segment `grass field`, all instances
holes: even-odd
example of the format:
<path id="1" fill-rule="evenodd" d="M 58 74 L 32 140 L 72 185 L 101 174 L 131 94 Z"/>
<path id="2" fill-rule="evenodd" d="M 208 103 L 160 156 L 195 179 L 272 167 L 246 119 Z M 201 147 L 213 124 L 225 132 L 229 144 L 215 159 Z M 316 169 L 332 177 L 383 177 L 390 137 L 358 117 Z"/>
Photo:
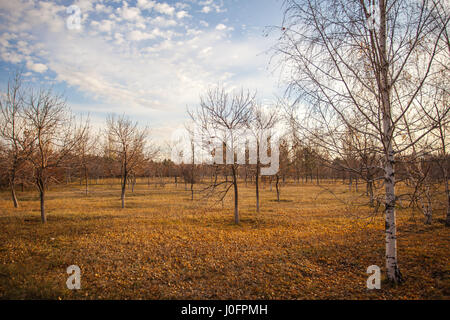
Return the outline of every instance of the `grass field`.
<path id="1" fill-rule="evenodd" d="M 382 211 L 375 215 L 368 207 L 359 204 L 366 200 L 340 183 L 321 186 L 313 184 L 288 184 L 282 188 L 281 202 L 276 202 L 275 188 L 271 192 L 268 185 L 261 192 L 261 213 L 255 213 L 253 185 L 240 185 L 240 202 L 241 224 L 233 225 L 232 199 L 228 197 L 223 207 L 197 200 L 190 202 L 190 194 L 183 185 L 149 186 L 142 181 L 133 192 L 127 191 L 127 208 L 120 210 L 120 193 L 118 183 L 91 186 L 89 195 L 85 196 L 83 187 L 76 184 L 51 188 L 47 195 L 48 224 L 41 225 L 37 192 L 19 192 L 20 208 L 14 210 L 7 191 L 0 193 L 0 298 L 5 299 L 363 299 L 448 299 L 450 295 L 450 229 L 442 224 L 443 212 L 437 211 L 432 225 L 425 226 L 419 213 L 412 215 L 410 209 L 398 209 L 398 251 L 400 267 L 406 282 L 394 288 L 383 281 L 381 290 L 366 290 L 367 266 L 378 265 L 384 274 L 384 221 Z M 75 264 L 81 267 L 81 290 L 68 290 L 66 267 Z M 332 189 L 334 194 L 327 192 L 324 187 Z"/>

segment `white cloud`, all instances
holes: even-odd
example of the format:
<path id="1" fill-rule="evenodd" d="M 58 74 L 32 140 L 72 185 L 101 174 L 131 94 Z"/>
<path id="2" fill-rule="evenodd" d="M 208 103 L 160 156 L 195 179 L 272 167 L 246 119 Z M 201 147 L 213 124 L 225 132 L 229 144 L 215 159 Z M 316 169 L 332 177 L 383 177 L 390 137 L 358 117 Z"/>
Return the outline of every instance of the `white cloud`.
<path id="1" fill-rule="evenodd" d="M 102 4 L 99 3 L 95 5 L 95 11 L 97 11 L 99 13 L 103 13 L 108 14 L 112 13 L 112 7 L 106 6 Z"/>
<path id="2" fill-rule="evenodd" d="M 12 6 L 0 0 L 0 10 L 6 6 L 10 15 L 0 23 L 0 60 L 20 65 L 25 62 L 28 70 L 37 73 L 49 71 L 48 75 L 56 75 L 54 80 L 65 83 L 97 102 L 94 107 L 104 107 L 98 113 L 115 111 L 145 118 L 152 114 L 168 113 L 155 121 L 166 122 L 160 126 L 165 128 L 175 116 L 181 120 L 185 115 L 186 106 L 198 103 L 198 97 L 205 89 L 219 81 L 230 88 L 243 85 L 270 94 L 273 90 L 273 81 L 264 68 L 269 59 L 259 54 L 269 47 L 265 38 L 234 40 L 225 32 L 232 29 L 225 20 L 211 29 L 206 21 L 193 19 L 177 20 L 187 17 L 188 7 L 175 4 L 171 5 L 147 0 L 139 0 L 136 8 L 121 1 L 122 7 L 117 9 L 109 9 L 101 3 L 93 3 L 96 13 L 91 13 L 84 24 L 84 32 L 72 32 L 65 27 L 66 12 L 64 7 L 53 5 L 31 5 L 27 2 Z M 144 10 L 154 10 L 149 16 Z"/>
<path id="3" fill-rule="evenodd" d="M 177 23 L 175 20 L 171 19 L 167 19 L 161 16 L 159 16 L 151 20 L 152 24 L 156 25 L 160 27 L 172 27 L 177 25 Z"/>
<path id="4" fill-rule="evenodd" d="M 225 30 L 227 29 L 226 25 L 222 24 L 218 24 L 216 27 L 216 30 L 222 31 L 220 30 Z"/>
<path id="5" fill-rule="evenodd" d="M 235 29 L 232 27 L 228 27 L 225 25 L 221 23 L 222 24 L 218 24 L 215 29 L 219 31 L 232 31 Z"/>
<path id="6" fill-rule="evenodd" d="M 128 7 L 127 3 L 125 2 L 124 1 L 124 6 L 116 9 L 119 14 L 123 19 L 128 20 L 134 20 L 141 19 L 141 12 L 139 8 L 133 7 Z"/>
<path id="7" fill-rule="evenodd" d="M 114 22 L 110 20 L 103 20 L 100 22 L 96 21 L 92 21 L 91 24 L 93 26 L 99 29 L 100 31 L 105 32 L 111 32 L 113 28 L 114 24 Z"/>
<path id="8" fill-rule="evenodd" d="M 154 5 L 154 9 L 160 13 L 161 13 L 172 16 L 174 14 L 175 10 L 175 8 L 171 6 L 166 3 L 157 3 Z"/>
<path id="9" fill-rule="evenodd" d="M 190 16 L 187 11 L 183 11 L 185 10 L 181 11 L 180 11 L 176 13 L 176 17 L 179 19 L 182 19 L 186 17 L 190 17 Z"/>
<path id="10" fill-rule="evenodd" d="M 135 31 L 131 31 L 128 35 L 128 38 L 133 41 L 139 41 L 144 40 L 151 39 L 155 38 L 155 35 L 153 33 L 149 33 L 143 32 L 139 30 L 133 30 Z"/>
<path id="11" fill-rule="evenodd" d="M 30 60 L 28 60 L 26 64 L 27 69 L 31 70 L 38 73 L 42 73 L 48 70 L 47 66 L 41 63 L 34 63 Z"/>
<path id="12" fill-rule="evenodd" d="M 211 11 L 211 7 L 207 6 L 204 6 L 201 11 L 201 12 L 205 13 L 209 13 Z"/>
<path id="13" fill-rule="evenodd" d="M 204 13 L 208 13 L 214 9 L 217 13 L 225 12 L 226 10 L 227 9 L 223 8 L 223 2 L 222 2 L 218 4 L 213 2 L 215 1 L 212 0 L 207 0 L 203 1 L 199 1 L 198 4 L 201 6 L 203 6 L 202 11 Z"/>
<path id="14" fill-rule="evenodd" d="M 190 5 L 186 3 L 178 2 L 176 4 L 175 2 L 175 7 L 178 9 L 186 9 L 190 8 Z"/>
<path id="15" fill-rule="evenodd" d="M 153 8 L 154 7 L 156 3 L 155 1 L 147 0 L 138 0 L 137 2 L 137 6 L 142 9 L 144 10 L 148 10 Z"/>

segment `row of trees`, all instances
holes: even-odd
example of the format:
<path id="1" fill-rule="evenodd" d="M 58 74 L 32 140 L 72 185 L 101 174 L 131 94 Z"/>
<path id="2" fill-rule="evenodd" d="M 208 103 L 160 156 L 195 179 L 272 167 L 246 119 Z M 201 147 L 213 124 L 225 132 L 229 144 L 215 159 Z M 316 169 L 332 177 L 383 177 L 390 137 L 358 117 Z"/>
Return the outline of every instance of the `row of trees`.
<path id="1" fill-rule="evenodd" d="M 0 160 L 3 184 L 7 184 L 10 190 L 13 203 L 15 208 L 20 207 L 16 194 L 16 187 L 19 180 L 23 187 L 33 184 L 39 191 L 40 201 L 41 219 L 44 224 L 47 219 L 45 209 L 45 195 L 50 184 L 70 181 L 73 173 L 72 169 L 77 169 L 79 177 L 84 177 L 87 194 L 89 180 L 92 176 L 92 168 L 96 166 L 103 168 L 105 176 L 110 176 L 118 170 L 122 182 L 121 195 L 122 207 L 125 207 L 125 194 L 126 184 L 130 179 L 134 179 L 138 169 L 143 167 L 152 154 L 147 148 L 147 128 L 139 129 L 137 124 L 124 116 L 119 117 L 109 116 L 106 122 L 106 129 L 96 136 L 92 135 L 88 119 L 76 118 L 70 110 L 62 96 L 56 94 L 49 90 L 42 90 L 24 89 L 20 73 L 17 73 L 14 79 L 8 83 L 8 87 L 0 102 Z M 102 136 L 104 143 L 98 148 L 98 143 Z M 100 164 L 98 151 L 102 152 Z"/>
<path id="2" fill-rule="evenodd" d="M 264 136 L 270 145 L 270 134 L 282 130 L 277 146 L 278 156 L 278 170 L 272 175 L 261 177 L 275 187 L 277 200 L 280 201 L 281 187 L 288 181 L 318 183 L 325 179 L 344 183 L 367 197 L 368 204 L 373 207 L 379 206 L 383 194 L 380 189 L 383 178 L 382 159 L 372 138 L 367 134 L 355 133 L 350 126 L 341 132 L 327 132 L 322 137 L 317 130 L 313 133 L 299 124 L 293 108 L 287 108 L 282 113 L 280 107 L 264 108 L 255 98 L 256 94 L 248 92 L 227 92 L 222 88 L 210 89 L 202 99 L 199 108 L 189 111 L 192 122 L 189 131 L 189 161 L 185 163 L 176 163 L 168 159 L 156 160 L 157 148 L 149 148 L 147 128 L 140 128 L 137 123 L 124 116 L 107 116 L 105 130 L 92 136 L 88 121 L 78 121 L 78 126 L 62 99 L 48 91 L 40 91 L 40 100 L 46 99 L 44 104 L 34 102 L 36 98 L 26 97 L 21 89 L 20 78 L 18 74 L 8 87 L 6 98 L 1 102 L 2 122 L 1 164 L 6 168 L 0 177 L 2 185 L 9 187 L 14 207 L 20 206 L 15 192 L 18 184 L 23 188 L 33 185 L 39 188 L 42 221 L 45 222 L 45 193 L 50 183 L 69 183 L 77 178 L 84 185 L 87 196 L 89 188 L 89 181 L 107 178 L 119 178 L 121 187 L 121 207 L 125 208 L 125 199 L 127 184 L 133 191 L 138 177 L 145 177 L 154 182 L 157 177 L 164 186 L 164 177 L 170 177 L 176 185 L 183 180 L 194 201 L 194 192 L 205 198 L 216 197 L 221 202 L 230 191 L 234 191 L 235 223 L 239 223 L 239 181 L 255 184 L 255 211 L 260 212 L 260 189 L 261 170 L 269 163 L 260 157 L 271 153 L 271 147 L 264 144 Z M 417 156 L 420 145 L 413 145 L 414 153 L 397 158 L 397 181 L 404 181 L 409 188 L 402 194 L 397 196 L 408 200 L 409 204 L 423 213 L 427 223 L 431 223 L 433 208 L 440 207 L 439 189 L 443 184 L 448 193 L 448 182 L 445 178 L 449 159 L 445 152 L 447 126 L 443 125 L 436 128 L 442 148 Z M 212 163 L 199 163 L 195 155 L 205 148 L 205 141 L 195 141 L 192 129 L 193 122 L 201 129 L 202 136 L 219 137 L 223 146 L 221 155 L 215 155 L 216 150 L 209 151 L 216 161 Z M 254 146 L 249 145 L 248 137 L 240 135 L 242 128 L 248 129 L 253 138 Z M 172 141 L 167 147 L 186 151 L 185 145 L 177 146 L 177 141 Z M 252 148 L 257 160 L 250 164 Z M 243 149 L 245 157 L 239 162 L 237 158 Z M 333 144 L 326 145 L 325 137 L 332 138 Z M 447 199 L 447 221 L 449 216 Z M 359 121 L 361 130 L 363 122 Z"/>

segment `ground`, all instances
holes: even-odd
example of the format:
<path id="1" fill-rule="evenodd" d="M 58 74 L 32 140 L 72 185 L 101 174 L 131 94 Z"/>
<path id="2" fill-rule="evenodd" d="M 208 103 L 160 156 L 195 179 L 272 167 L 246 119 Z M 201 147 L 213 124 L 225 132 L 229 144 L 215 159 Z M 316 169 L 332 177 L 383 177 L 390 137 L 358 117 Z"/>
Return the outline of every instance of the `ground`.
<path id="1" fill-rule="evenodd" d="M 350 192 L 341 182 L 299 183 L 291 182 L 281 188 L 281 202 L 276 202 L 275 187 L 271 191 L 268 183 L 261 191 L 261 213 L 255 213 L 254 185 L 240 184 L 240 202 L 241 224 L 234 225 L 232 199 L 228 197 L 223 206 L 199 200 L 190 201 L 190 194 L 183 185 L 146 183 L 143 179 L 133 192 L 128 190 L 125 210 L 120 208 L 119 182 L 105 181 L 91 185 L 87 197 L 82 186 L 76 184 L 50 187 L 47 198 L 48 223 L 44 225 L 40 222 L 38 194 L 33 190 L 18 193 L 21 207 L 14 210 L 7 191 L 0 193 L 0 298 L 7 299 L 448 299 L 450 295 L 450 229 L 443 224 L 444 211 L 436 211 L 433 224 L 426 226 L 418 213 L 413 214 L 410 209 L 397 208 L 399 266 L 406 281 L 402 285 L 392 286 L 382 280 L 381 290 L 368 290 L 366 269 L 371 265 L 380 265 L 384 279 L 384 219 L 381 211 L 376 214 L 366 204 L 362 190 Z M 78 265 L 81 269 L 81 290 L 69 290 L 66 286 L 68 265 Z"/>

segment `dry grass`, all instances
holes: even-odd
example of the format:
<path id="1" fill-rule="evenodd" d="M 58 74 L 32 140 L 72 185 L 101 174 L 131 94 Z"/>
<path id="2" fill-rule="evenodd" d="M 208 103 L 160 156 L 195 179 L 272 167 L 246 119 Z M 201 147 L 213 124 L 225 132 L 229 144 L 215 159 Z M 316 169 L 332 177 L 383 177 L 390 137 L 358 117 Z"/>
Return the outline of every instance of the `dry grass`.
<path id="1" fill-rule="evenodd" d="M 120 209 L 119 188 L 118 184 L 92 186 L 90 194 L 85 197 L 82 187 L 75 185 L 50 190 L 48 194 L 48 225 L 40 224 L 38 197 L 34 192 L 19 193 L 21 209 L 13 209 L 7 192 L 0 193 L 0 298 L 7 299 L 284 299 L 448 299 L 450 294 L 449 231 L 438 218 L 442 218 L 444 212 L 435 212 L 437 217 L 431 226 L 425 226 L 417 213 L 415 221 L 408 209 L 398 209 L 398 251 L 401 270 L 407 282 L 395 288 L 383 282 L 381 290 L 368 291 L 366 287 L 367 267 L 374 264 L 384 269 L 384 221 L 381 213 L 369 219 L 371 211 L 367 206 L 345 204 L 349 202 L 367 200 L 338 183 L 327 186 L 336 192 L 336 196 L 315 185 L 307 184 L 285 186 L 282 190 L 282 202 L 277 204 L 275 191 L 270 191 L 268 186 L 262 190 L 261 214 L 254 213 L 254 188 L 241 186 L 241 225 L 233 225 L 231 199 L 227 199 L 224 207 L 212 207 L 200 201 L 191 202 L 189 193 L 182 185 L 148 186 L 143 181 L 132 194 L 129 190 L 126 209 Z M 74 263 L 82 269 L 81 290 L 71 291 L 66 288 L 66 268 Z"/>

